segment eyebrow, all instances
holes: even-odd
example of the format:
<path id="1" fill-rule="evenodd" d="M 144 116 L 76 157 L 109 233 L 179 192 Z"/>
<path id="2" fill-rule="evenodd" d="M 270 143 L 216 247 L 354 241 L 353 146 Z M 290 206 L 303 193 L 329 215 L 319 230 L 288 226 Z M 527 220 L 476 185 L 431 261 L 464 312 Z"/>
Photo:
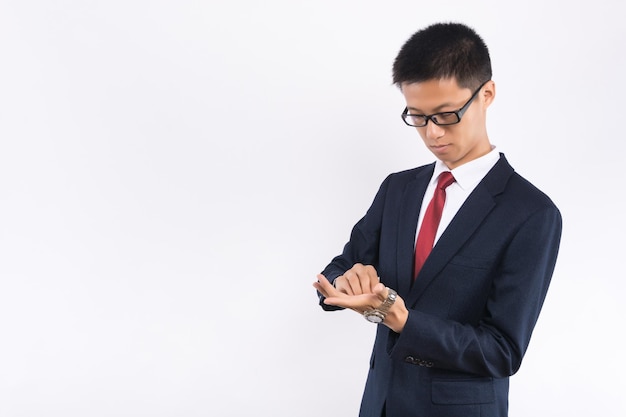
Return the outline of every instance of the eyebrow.
<path id="1" fill-rule="evenodd" d="M 443 108 L 447 107 L 451 107 L 454 106 L 450 103 L 443 103 L 433 109 L 433 114 L 440 112 Z M 421 110 L 414 107 L 406 106 L 409 110 L 417 112 L 417 114 L 427 114 L 422 111 Z M 461 107 L 454 107 L 453 110 L 446 110 L 451 112 L 457 110 Z"/>

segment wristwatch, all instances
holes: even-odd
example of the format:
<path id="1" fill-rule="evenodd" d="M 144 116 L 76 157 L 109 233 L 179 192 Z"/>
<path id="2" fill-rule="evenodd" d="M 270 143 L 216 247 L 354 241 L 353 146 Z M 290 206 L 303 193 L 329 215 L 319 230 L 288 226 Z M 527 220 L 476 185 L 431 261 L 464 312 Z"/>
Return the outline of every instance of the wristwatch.
<path id="1" fill-rule="evenodd" d="M 363 314 L 366 320 L 373 323 L 379 323 L 383 322 L 390 308 L 394 303 L 397 297 L 397 293 L 394 289 L 387 288 L 388 294 L 386 299 L 381 306 L 375 309 L 366 310 Z"/>

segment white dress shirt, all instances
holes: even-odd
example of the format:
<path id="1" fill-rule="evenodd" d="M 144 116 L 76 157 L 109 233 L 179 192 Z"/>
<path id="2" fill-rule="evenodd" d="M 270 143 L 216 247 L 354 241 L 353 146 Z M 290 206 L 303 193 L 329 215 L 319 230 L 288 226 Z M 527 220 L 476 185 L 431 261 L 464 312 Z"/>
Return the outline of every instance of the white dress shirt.
<path id="1" fill-rule="evenodd" d="M 440 223 L 435 238 L 435 244 L 452 220 L 467 198 L 478 184 L 497 162 L 500 157 L 499 151 L 493 146 L 492 150 L 487 154 L 451 170 L 440 160 L 436 160 L 434 172 L 426 191 L 422 204 L 418 221 L 418 226 L 416 232 L 416 237 L 421 226 L 426 209 L 432 198 L 436 187 L 439 175 L 445 171 L 451 171 L 456 181 L 446 188 L 446 198 Z"/>

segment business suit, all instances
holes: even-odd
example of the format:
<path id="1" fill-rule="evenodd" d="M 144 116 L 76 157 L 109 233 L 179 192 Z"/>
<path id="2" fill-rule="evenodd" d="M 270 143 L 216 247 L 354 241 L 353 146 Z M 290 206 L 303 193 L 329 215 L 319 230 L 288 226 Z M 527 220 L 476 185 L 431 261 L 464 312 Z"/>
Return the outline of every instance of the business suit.
<path id="1" fill-rule="evenodd" d="M 474 417 L 504 417 L 508 411 L 508 377 L 518 371 L 545 297 L 555 264 L 561 235 L 561 219 L 559 211 L 548 197 L 516 173 L 501 154 L 500 159 L 469 196 L 438 241 L 414 282 L 412 278 L 415 231 L 423 197 L 434 170 L 433 164 L 390 175 L 383 183 L 367 213 L 354 227 L 342 254 L 333 259 L 323 272 L 331 282 L 356 263 L 374 265 L 384 285 L 396 290 L 405 301 L 410 316 L 399 335 L 383 325 L 378 326 L 361 407 L 361 417 L 380 417 L 385 406 L 387 417 Z M 321 304 L 326 311 L 338 308 L 324 304 L 322 297 Z"/>

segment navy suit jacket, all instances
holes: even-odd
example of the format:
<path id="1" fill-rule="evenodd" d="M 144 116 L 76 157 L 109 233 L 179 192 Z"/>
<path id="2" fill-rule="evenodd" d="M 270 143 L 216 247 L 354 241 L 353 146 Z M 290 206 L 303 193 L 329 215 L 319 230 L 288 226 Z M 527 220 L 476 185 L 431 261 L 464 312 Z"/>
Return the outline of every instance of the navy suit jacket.
<path id="1" fill-rule="evenodd" d="M 390 175 L 385 179 L 367 213 L 354 227 L 342 254 L 333 259 L 322 273 L 331 281 L 357 263 L 374 265 L 384 285 L 397 290 L 409 310 L 408 320 L 400 335 L 383 325 L 378 326 L 360 413 L 360 417 L 380 417 L 384 406 L 388 417 L 505 417 L 508 412 L 508 378 L 519 368 L 546 295 L 556 261 L 561 233 L 561 217 L 558 209 L 546 195 L 516 173 L 501 153 L 500 159 L 470 195 L 439 239 L 414 282 L 412 278 L 415 234 L 422 199 L 434 169 L 433 164 Z M 320 304 L 326 310 L 338 309 L 324 304 L 322 298 Z"/>

